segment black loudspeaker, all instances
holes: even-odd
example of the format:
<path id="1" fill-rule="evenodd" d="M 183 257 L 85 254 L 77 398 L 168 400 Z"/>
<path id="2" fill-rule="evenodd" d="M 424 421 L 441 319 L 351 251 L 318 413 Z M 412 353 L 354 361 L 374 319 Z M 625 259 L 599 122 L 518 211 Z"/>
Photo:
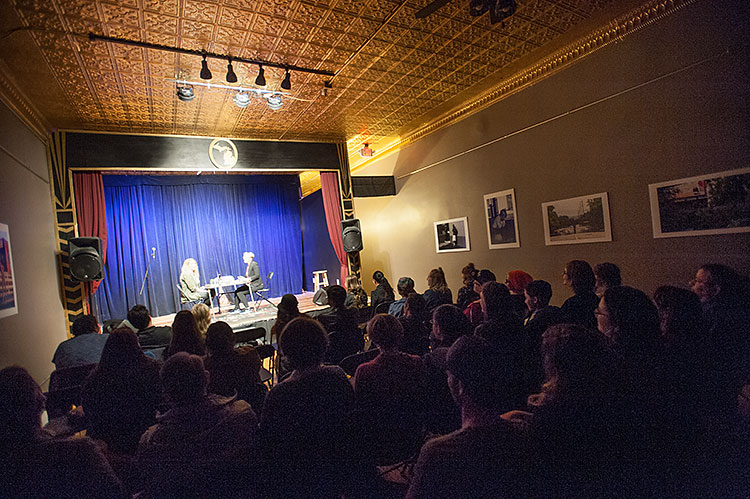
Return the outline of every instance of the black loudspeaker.
<path id="1" fill-rule="evenodd" d="M 359 219 L 350 219 L 346 220 L 342 220 L 341 223 L 343 245 L 345 252 L 350 253 L 361 251 L 363 247 L 360 223 Z"/>
<path id="2" fill-rule="evenodd" d="M 68 240 L 69 248 L 69 265 L 71 277 L 75 280 L 80 281 L 93 281 L 102 279 L 103 275 L 104 263 L 102 253 L 102 239 L 95 237 L 80 237 Z"/>

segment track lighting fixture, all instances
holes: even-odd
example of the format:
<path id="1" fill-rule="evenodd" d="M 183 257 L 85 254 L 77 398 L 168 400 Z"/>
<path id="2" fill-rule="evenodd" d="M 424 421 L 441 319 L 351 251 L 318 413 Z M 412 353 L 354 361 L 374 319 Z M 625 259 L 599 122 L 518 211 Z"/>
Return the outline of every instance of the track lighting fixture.
<path id="1" fill-rule="evenodd" d="M 234 95 L 233 100 L 236 105 L 241 108 L 245 108 L 249 105 L 250 101 L 250 95 L 245 91 L 239 91 Z"/>
<path id="2" fill-rule="evenodd" d="M 238 79 L 233 69 L 232 65 L 232 61 L 233 60 L 229 59 L 227 67 L 227 70 L 226 81 L 230 83 L 235 83 L 239 80 Z"/>
<path id="3" fill-rule="evenodd" d="M 290 90 L 291 88 L 290 77 L 290 73 L 289 69 L 286 69 L 286 73 L 284 78 L 280 85 L 282 89 L 286 90 Z"/>
<path id="4" fill-rule="evenodd" d="M 212 74 L 208 66 L 207 62 L 206 55 L 203 55 L 202 66 L 200 73 L 200 77 L 205 80 L 209 80 L 212 78 Z"/>
<path id="5" fill-rule="evenodd" d="M 255 84 L 262 87 L 266 86 L 266 80 L 264 76 L 264 70 L 262 65 L 259 65 L 259 72 L 257 77 L 255 81 Z"/>
<path id="6" fill-rule="evenodd" d="M 177 91 L 176 93 L 179 100 L 184 102 L 188 102 L 194 100 L 194 90 L 192 85 L 177 85 Z"/>
<path id="7" fill-rule="evenodd" d="M 312 102 L 311 100 L 300 98 L 278 91 L 264 89 L 253 87 L 236 86 L 198 81 L 192 81 L 178 79 L 174 80 L 176 86 L 176 91 L 178 98 L 182 101 L 190 101 L 195 98 L 194 87 L 202 87 L 208 89 L 219 89 L 228 90 L 233 93 L 232 100 L 240 108 L 247 108 L 254 98 L 264 99 L 269 108 L 275 111 L 280 109 L 283 103 L 282 99 L 285 98 L 301 101 Z"/>
<path id="8" fill-rule="evenodd" d="M 277 110 L 281 108 L 282 106 L 282 102 L 281 95 L 279 94 L 273 94 L 271 95 L 270 95 L 266 98 L 268 107 L 272 110 Z"/>

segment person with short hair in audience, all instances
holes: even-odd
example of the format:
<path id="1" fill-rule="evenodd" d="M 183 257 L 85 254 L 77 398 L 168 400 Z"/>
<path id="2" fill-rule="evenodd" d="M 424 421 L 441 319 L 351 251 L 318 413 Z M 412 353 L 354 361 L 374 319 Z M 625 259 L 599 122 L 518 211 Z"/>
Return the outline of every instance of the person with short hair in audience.
<path id="1" fill-rule="evenodd" d="M 420 357 L 399 351 L 403 335 L 403 329 L 398 319 L 388 314 L 378 314 L 367 323 L 367 331 L 373 344 L 379 348 L 380 352 L 376 358 L 358 366 L 352 381 L 358 409 L 361 416 L 361 425 L 368 436 L 369 447 L 376 455 L 376 462 L 381 465 L 392 464 L 410 458 L 420 446 L 422 441 L 422 412 L 425 401 L 423 365 Z"/>
<path id="2" fill-rule="evenodd" d="M 285 356 L 293 370 L 290 376 L 273 387 L 266 398 L 260 420 L 259 435 L 260 454 L 265 460 L 265 470 L 260 474 L 266 481 L 264 497 L 288 498 L 303 495 L 309 497 L 339 497 L 361 478 L 356 467 L 357 456 L 352 427 L 348 419 L 355 402 L 353 389 L 343 370 L 337 366 L 323 366 L 322 362 L 328 345 L 328 336 L 319 321 L 307 318 L 296 318 L 289 323 L 282 333 L 279 342 L 281 354 Z"/>
<path id="3" fill-rule="evenodd" d="M 325 328 L 329 335 L 330 344 L 326 357 L 326 363 L 337 364 L 345 357 L 361 351 L 364 347 L 364 338 L 359 326 L 359 316 L 356 309 L 345 307 L 346 291 L 341 285 L 331 285 L 326 289 L 328 297 L 330 308 L 325 310 L 316 317 Z"/>
<path id="4" fill-rule="evenodd" d="M 100 334 L 100 329 L 97 319 L 92 315 L 83 315 L 75 320 L 71 327 L 72 338 L 66 340 L 59 344 L 54 354 L 52 361 L 55 365 L 56 369 L 62 369 L 82 365 L 98 363 L 100 358 L 105 344 L 108 338 L 108 334 Z"/>
<path id="5" fill-rule="evenodd" d="M 415 292 L 414 289 L 415 284 L 413 279 L 409 277 L 401 277 L 398 281 L 397 286 L 397 290 L 401 298 L 391 303 L 388 310 L 388 314 L 392 315 L 397 318 L 403 317 L 404 312 L 404 308 L 407 297 L 411 294 Z"/>
<path id="6" fill-rule="evenodd" d="M 257 422 L 256 416 L 249 404 L 242 400 L 207 393 L 209 376 L 200 357 L 186 352 L 177 352 L 164 363 L 160 374 L 165 393 L 170 403 L 170 409 L 159 417 L 158 423 L 144 432 L 138 447 L 137 462 L 143 481 L 143 489 L 154 497 L 236 497 L 247 492 L 254 473 L 247 469 L 254 451 L 253 443 Z"/>
<path id="7" fill-rule="evenodd" d="M 231 327 L 225 322 L 219 321 L 209 325 L 206 336 L 206 342 L 207 354 L 204 361 L 204 366 L 209 375 L 208 393 L 226 396 L 234 396 L 249 403 L 259 413 L 268 388 L 260 380 L 261 359 L 255 349 L 250 346 L 244 347 L 240 350 L 235 349 L 235 338 Z"/>
<path id="8" fill-rule="evenodd" d="M 563 274 L 563 283 L 573 289 L 574 295 L 566 300 L 561 307 L 561 313 L 563 317 L 563 322 L 578 324 L 594 329 L 598 326 L 594 312 L 599 304 L 600 298 L 595 294 L 594 289 L 596 281 L 593 270 L 586 261 L 578 260 L 572 260 L 566 264 Z"/>
<path id="9" fill-rule="evenodd" d="M 164 358 L 165 360 L 176 353 L 184 351 L 191 354 L 201 356 L 205 355 L 205 344 L 198 331 L 197 323 L 191 311 L 181 310 L 175 316 L 172 326 L 172 338 L 170 344 L 164 352 Z"/>
<path id="10" fill-rule="evenodd" d="M 484 313 L 482 310 L 480 295 L 483 285 L 489 282 L 496 282 L 496 277 L 494 273 L 487 269 L 482 269 L 478 274 L 474 281 L 474 290 L 477 295 L 477 299 L 469 304 L 464 310 L 463 312 L 471 324 L 473 328 L 475 328 L 485 321 Z"/>
<path id="11" fill-rule="evenodd" d="M 345 303 L 346 306 L 358 309 L 364 308 L 368 306 L 368 299 L 366 291 L 362 287 L 359 277 L 355 274 L 349 274 L 346 279 L 346 283 L 347 295 Z"/>
<path id="12" fill-rule="evenodd" d="M 598 296 L 601 297 L 607 289 L 622 285 L 621 271 L 618 266 L 613 263 L 605 262 L 596 265 L 593 270 L 595 277 L 595 291 Z"/>
<path id="13" fill-rule="evenodd" d="M 206 305 L 202 303 L 197 303 L 192 307 L 191 311 L 196 321 L 197 329 L 201 339 L 205 341 L 206 333 L 208 328 L 211 323 L 212 315 L 211 309 Z"/>
<path id="14" fill-rule="evenodd" d="M 447 357 L 448 382 L 454 398 L 461 409 L 462 427 L 455 432 L 428 441 L 421 450 L 407 495 L 408 499 L 443 497 L 448 498 L 491 498 L 524 496 L 526 487 L 525 478 L 527 465 L 523 440 L 511 423 L 500 416 L 514 407 L 515 393 L 521 373 L 513 358 L 478 337 L 465 336 L 458 339 L 449 350 Z"/>
<path id="15" fill-rule="evenodd" d="M 374 312 L 379 313 L 382 311 L 377 308 L 382 304 L 389 304 L 395 300 L 395 296 L 392 288 L 390 284 L 382 271 L 378 270 L 373 273 L 373 282 L 377 287 L 371 292 L 370 303 Z M 388 311 L 387 309 L 382 312 Z"/>
<path id="16" fill-rule="evenodd" d="M 462 311 L 471 303 L 479 299 L 479 294 L 474 289 L 474 281 L 478 275 L 478 271 L 475 267 L 473 263 L 469 263 L 461 270 L 463 286 L 458 290 L 456 305 Z"/>
<path id="17" fill-rule="evenodd" d="M 452 291 L 448 288 L 443 269 L 439 267 L 430 271 L 427 277 L 427 284 L 428 288 L 423 294 L 428 313 L 431 315 L 435 308 L 443 304 L 452 304 Z"/>
<path id="18" fill-rule="evenodd" d="M 154 326 L 152 319 L 148 310 L 144 305 L 135 305 L 129 311 L 127 315 L 127 321 L 135 328 L 139 343 L 143 349 L 151 350 L 160 349 L 164 349 L 169 346 L 172 338 L 172 330 L 170 326 Z"/>
<path id="19" fill-rule="evenodd" d="M 533 281 L 533 277 L 524 271 L 519 270 L 516 270 L 508 272 L 505 283 L 510 292 L 512 301 L 514 305 L 517 314 L 522 321 L 527 316 L 527 307 L 525 301 L 524 290 L 529 283 Z"/>
<path id="20" fill-rule="evenodd" d="M 561 321 L 561 313 L 559 308 L 549 305 L 552 295 L 552 288 L 548 282 L 541 280 L 534 280 L 527 285 L 524 292 L 525 302 L 528 312 L 524 321 L 524 332 L 531 343 L 531 351 L 535 360 L 534 364 L 537 374 L 537 379 L 540 385 L 543 380 L 543 372 L 541 352 L 542 335 L 551 326 Z"/>
<path id="21" fill-rule="evenodd" d="M 0 448 L 2 467 L 2 477 L 0 481 L 0 498 L 18 498 L 69 497 L 97 499 L 102 498 L 123 498 L 127 497 L 124 489 L 102 453 L 90 438 L 53 439 L 41 428 L 41 415 L 44 410 L 45 398 L 39 386 L 23 367 L 12 366 L 0 369 Z"/>
<path id="22" fill-rule="evenodd" d="M 159 377 L 160 363 L 149 358 L 142 352 L 136 334 L 130 328 L 120 328 L 111 333 L 103 352 L 99 365 L 89 376 L 83 385 L 81 397 L 83 410 L 86 416 L 88 436 L 106 443 L 109 451 L 122 454 L 134 454 L 141 434 L 154 423 L 158 406 L 161 400 L 161 385 Z"/>
<path id="23" fill-rule="evenodd" d="M 416 293 L 411 293 L 406 299 L 404 309 L 404 315 L 398 319 L 404 331 L 401 346 L 401 351 L 414 355 L 422 355 L 427 352 L 429 345 L 430 325 L 425 302 L 423 296 Z"/>

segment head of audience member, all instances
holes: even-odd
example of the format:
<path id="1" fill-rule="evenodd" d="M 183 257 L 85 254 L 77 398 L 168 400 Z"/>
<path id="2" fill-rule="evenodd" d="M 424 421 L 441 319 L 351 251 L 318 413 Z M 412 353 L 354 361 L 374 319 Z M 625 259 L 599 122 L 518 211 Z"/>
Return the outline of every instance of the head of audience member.
<path id="1" fill-rule="evenodd" d="M 588 262 L 580 260 L 572 260 L 566 264 L 563 274 L 563 280 L 564 284 L 571 287 L 576 295 L 588 293 L 593 293 L 596 281 L 593 270 Z"/>
<path id="2" fill-rule="evenodd" d="M 602 295 L 607 289 L 622 285 L 621 272 L 618 266 L 612 263 L 606 262 L 595 265 L 593 270 L 595 277 L 595 287 L 597 294 Z"/>
<path id="3" fill-rule="evenodd" d="M 41 428 L 41 417 L 45 404 L 45 398 L 40 387 L 25 369 L 19 366 L 10 366 L 0 370 L 0 449 L 14 442 L 26 442 L 34 438 Z"/>
<path id="4" fill-rule="evenodd" d="M 193 306 L 191 311 L 196 321 L 196 326 L 201 337 L 205 337 L 206 332 L 211 322 L 211 316 L 212 318 L 211 310 L 206 304 L 202 303 L 198 303 Z"/>
<path id="5" fill-rule="evenodd" d="M 525 302 L 529 311 L 533 312 L 544 308 L 548 306 L 552 296 L 552 289 L 549 282 L 542 280 L 534 280 L 527 285 L 524 292 L 525 296 Z"/>
<path id="6" fill-rule="evenodd" d="M 184 406 L 197 403 L 206 397 L 209 375 L 205 369 L 201 357 L 184 352 L 178 352 L 166 360 L 160 372 L 163 390 L 172 405 L 179 406 Z"/>
<path id="7" fill-rule="evenodd" d="M 97 319 L 92 315 L 83 315 L 74 321 L 71 327 L 71 332 L 74 337 L 86 334 L 94 334 L 99 333 L 99 325 Z"/>
<path id="8" fill-rule="evenodd" d="M 328 287 L 327 286 L 326 290 L 328 297 L 328 301 L 330 306 L 335 309 L 345 308 L 345 304 L 347 293 L 343 287 L 339 285 L 332 285 Z"/>
<path id="9" fill-rule="evenodd" d="M 279 340 L 279 349 L 286 358 L 291 368 L 295 370 L 304 370 L 318 367 L 322 364 L 329 342 L 327 333 L 321 324 L 316 320 L 304 317 L 298 317 L 291 321 L 284 329 Z"/>
<path id="10" fill-rule="evenodd" d="M 404 306 L 404 317 L 410 317 L 422 320 L 427 313 L 427 307 L 423 296 L 413 292 L 407 296 Z"/>
<path id="11" fill-rule="evenodd" d="M 479 295 L 484 284 L 488 282 L 496 282 L 496 277 L 494 273 L 488 269 L 483 269 L 478 272 L 477 276 L 474 281 L 474 291 Z"/>
<path id="12" fill-rule="evenodd" d="M 388 314 L 377 314 L 367 323 L 367 332 L 372 342 L 382 351 L 386 352 L 398 350 L 404 335 L 404 330 L 399 320 L 393 316 Z"/>
<path id="13" fill-rule="evenodd" d="M 473 263 L 470 263 L 463 267 L 461 272 L 462 274 L 462 281 L 465 286 L 473 286 L 474 281 L 478 275 L 478 271 L 475 267 Z"/>
<path id="14" fill-rule="evenodd" d="M 254 253 L 250 252 L 244 252 L 243 255 L 243 262 L 249 265 L 249 264 L 253 262 L 255 256 Z"/>
<path id="15" fill-rule="evenodd" d="M 292 294 L 284 294 L 277 308 L 277 319 L 287 322 L 301 314 L 300 313 L 298 307 L 298 299 Z"/>
<path id="16" fill-rule="evenodd" d="M 209 326 L 206 333 L 206 348 L 210 356 L 229 356 L 234 352 L 235 340 L 233 331 L 227 323 L 222 321 L 217 321 Z"/>
<path id="17" fill-rule="evenodd" d="M 509 355 L 503 353 L 482 338 L 475 336 L 463 336 L 456 340 L 447 352 L 446 361 L 449 388 L 454 399 L 462 411 L 462 419 L 466 422 L 467 416 L 492 413 L 498 416 L 503 412 L 512 409 L 516 399 L 521 377 L 521 369 L 517 362 Z"/>
<path id="18" fill-rule="evenodd" d="M 350 293 L 354 293 L 360 291 L 362 288 L 360 281 L 356 274 L 351 274 L 347 276 L 345 283 L 347 291 Z"/>
<path id="19" fill-rule="evenodd" d="M 99 371 L 123 369 L 134 367 L 147 360 L 140 346 L 136 333 L 131 329 L 127 327 L 122 327 L 113 331 L 109 336 L 103 348 L 98 367 Z"/>
<path id="20" fill-rule="evenodd" d="M 414 288 L 415 284 L 414 280 L 409 277 L 400 277 L 397 283 L 397 290 L 400 296 L 404 298 L 408 297 L 410 294 L 415 292 Z"/>
<path id="21" fill-rule="evenodd" d="M 448 288 L 444 273 L 443 268 L 439 267 L 430 271 L 427 277 L 427 285 L 429 289 L 437 291 L 443 291 Z"/>
<path id="22" fill-rule="evenodd" d="M 533 281 L 533 277 L 524 271 L 518 270 L 508 272 L 508 274 L 505 283 L 512 295 L 519 295 L 523 294 L 526 287 L 529 283 Z"/>
<path id="23" fill-rule="evenodd" d="M 433 313 L 432 330 L 432 339 L 434 346 L 441 347 L 450 347 L 459 337 L 472 334 L 471 324 L 462 311 L 456 306 L 449 304 L 444 304 L 437 307 Z"/>
<path id="24" fill-rule="evenodd" d="M 685 341 L 693 342 L 699 338 L 702 321 L 702 312 L 700 299 L 696 294 L 688 290 L 672 286 L 661 286 L 654 292 L 654 302 L 657 308 L 662 336 L 669 345 Z"/>
<path id="25" fill-rule="evenodd" d="M 738 298 L 738 295 L 742 294 L 741 285 L 741 278 L 735 270 L 725 265 L 712 263 L 701 266 L 698 270 L 695 277 L 691 282 L 691 289 L 699 298 L 701 303 L 732 301 Z"/>
<path id="26" fill-rule="evenodd" d="M 373 281 L 374 284 L 378 285 L 382 284 L 383 285 L 387 288 L 391 289 L 391 287 L 387 279 L 382 271 L 378 270 L 373 273 L 372 277 Z"/>
<path id="27" fill-rule="evenodd" d="M 127 318 L 128 322 L 139 331 L 141 331 L 152 325 L 152 319 L 148 310 L 145 306 L 140 304 L 134 306 L 128 311 Z"/>
<path id="28" fill-rule="evenodd" d="M 197 323 L 191 311 L 183 310 L 176 314 L 172 326 L 173 334 L 170 345 L 167 351 L 172 355 L 178 352 L 187 352 L 196 355 L 205 355 L 205 347 L 197 328 Z"/>
<path id="29" fill-rule="evenodd" d="M 595 312 L 597 318 L 599 331 L 609 338 L 615 345 L 627 345 L 644 347 L 648 348 L 659 343 L 660 335 L 658 313 L 656 307 L 647 295 L 641 291 L 627 286 L 620 286 L 607 290 L 601 299 L 599 306 Z"/>
<path id="30" fill-rule="evenodd" d="M 501 319 L 514 312 L 513 304 L 510 300 L 510 293 L 508 289 L 505 285 L 494 281 L 491 281 L 484 284 L 481 290 L 480 297 L 482 309 L 486 320 Z"/>

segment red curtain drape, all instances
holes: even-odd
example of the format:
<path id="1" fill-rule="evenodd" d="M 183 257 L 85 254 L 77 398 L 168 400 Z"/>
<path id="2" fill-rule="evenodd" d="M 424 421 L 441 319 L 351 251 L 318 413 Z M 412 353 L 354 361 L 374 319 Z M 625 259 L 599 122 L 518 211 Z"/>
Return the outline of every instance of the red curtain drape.
<path id="1" fill-rule="evenodd" d="M 73 181 L 78 229 L 78 236 L 83 237 L 98 237 L 102 239 L 102 245 L 103 257 L 106 262 L 107 232 L 104 191 L 101 173 L 73 173 Z M 88 283 L 85 287 L 87 291 L 87 300 L 98 288 L 100 281 Z"/>
<path id="2" fill-rule="evenodd" d="M 342 219 L 342 215 L 337 172 L 321 172 L 320 175 L 323 201 L 329 235 L 333 247 L 341 266 L 341 284 L 344 285 L 348 272 L 347 255 L 344 250 L 340 223 Z"/>

